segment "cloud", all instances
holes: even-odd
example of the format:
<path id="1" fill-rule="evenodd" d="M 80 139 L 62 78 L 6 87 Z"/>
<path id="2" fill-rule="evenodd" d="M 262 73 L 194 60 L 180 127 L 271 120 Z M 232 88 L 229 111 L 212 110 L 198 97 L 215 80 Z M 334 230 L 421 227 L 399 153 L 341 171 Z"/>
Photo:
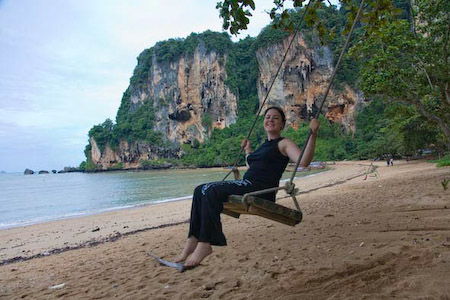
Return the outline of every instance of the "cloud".
<path id="1" fill-rule="evenodd" d="M 215 1 L 193 0 L 178 1 L 174 0 L 143 1 L 139 0 L 124 1 L 120 0 L 67 0 L 63 1 L 43 0 L 0 1 L 0 101 L 0 170 L 21 171 L 26 167 L 41 168 L 60 168 L 66 165 L 78 165 L 84 158 L 84 147 L 87 143 L 87 133 L 92 126 L 101 123 L 107 118 L 114 120 L 123 94 L 127 87 L 139 54 L 159 41 L 179 37 L 183 38 L 194 32 L 198 33 L 207 30 L 221 31 L 222 22 L 215 7 Z M 257 8 L 248 31 L 237 37 L 232 37 L 235 41 L 250 34 L 254 37 L 270 20 L 263 11 L 274 5 L 271 0 L 256 2 Z"/>
<path id="2" fill-rule="evenodd" d="M 26 167 L 35 170 L 61 169 L 65 166 L 78 166 L 81 161 L 84 160 L 84 147 L 87 143 L 87 132 L 78 131 L 76 127 L 67 127 L 50 130 L 31 126 L 17 126 L 10 123 L 0 122 L 0 140 L 8 141 L 0 146 L 0 170 L 11 171 L 23 171 Z M 73 151 L 73 148 L 79 149 L 82 151 Z"/>

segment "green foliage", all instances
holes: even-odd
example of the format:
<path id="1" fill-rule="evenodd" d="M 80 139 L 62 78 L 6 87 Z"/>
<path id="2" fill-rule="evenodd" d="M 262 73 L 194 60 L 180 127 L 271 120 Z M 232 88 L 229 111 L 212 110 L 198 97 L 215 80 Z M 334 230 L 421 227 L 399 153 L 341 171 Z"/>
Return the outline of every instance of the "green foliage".
<path id="1" fill-rule="evenodd" d="M 109 139 L 108 141 L 113 150 L 117 148 L 121 140 L 127 140 L 128 142 L 137 141 L 144 141 L 150 144 L 159 145 L 163 145 L 162 134 L 153 130 L 155 114 L 153 105 L 153 101 L 148 100 L 139 106 L 135 112 L 126 114 L 122 112 L 120 107 L 117 118 L 118 122 L 117 123 L 110 132 Z"/>
<path id="2" fill-rule="evenodd" d="M 430 162 L 438 164 L 435 166 L 440 167 L 445 167 L 450 166 L 450 153 L 446 154 L 446 155 L 439 159 L 430 161 Z"/>
<path id="3" fill-rule="evenodd" d="M 186 38 L 179 38 L 163 41 L 156 43 L 154 47 L 145 50 L 137 57 L 137 65 L 130 80 L 130 85 L 136 88 L 144 87 L 151 75 L 154 58 L 160 63 L 165 63 L 175 61 L 184 55 L 192 55 L 197 47 L 200 45 L 204 45 L 206 52 L 214 51 L 219 54 L 227 53 L 232 46 L 232 43 L 228 34 L 224 32 L 223 33 L 213 32 L 209 30 L 199 34 L 193 33 Z M 129 98 L 125 96 L 123 100 L 127 100 Z"/>
<path id="4" fill-rule="evenodd" d="M 103 152 L 104 151 L 107 144 L 111 139 L 111 135 L 114 127 L 112 120 L 108 118 L 101 124 L 93 126 L 89 132 L 89 136 L 94 138 L 101 152 Z"/>
<path id="5" fill-rule="evenodd" d="M 387 116 L 389 120 L 388 130 L 400 133 L 399 134 L 399 140 L 400 138 L 403 149 L 403 153 L 413 153 L 418 149 L 427 148 L 436 143 L 439 133 L 438 129 L 429 122 L 425 117 L 420 114 L 415 106 L 399 102 L 395 102 L 387 105 Z"/>
<path id="6" fill-rule="evenodd" d="M 232 165 L 236 159 L 240 149 L 240 144 L 242 140 L 246 135 L 252 123 L 252 120 L 243 118 L 238 120 L 237 122 L 229 127 L 222 130 L 216 129 L 212 130 L 211 137 L 197 148 L 196 145 L 183 145 L 182 148 L 185 153 L 182 159 L 182 163 L 186 165 L 194 165 L 200 167 L 225 166 Z M 265 138 L 265 132 L 260 121 L 255 128 L 254 133 L 250 139 L 251 143 L 254 145 L 259 145 Z M 244 164 L 244 158 L 240 156 L 239 164 Z"/>
<path id="7" fill-rule="evenodd" d="M 197 149 L 199 148 L 201 144 L 198 139 L 194 139 L 193 144 L 192 142 L 192 147 L 193 149 Z"/>
<path id="8" fill-rule="evenodd" d="M 167 62 L 174 61 L 182 55 L 185 50 L 188 52 L 193 51 L 195 49 L 184 49 L 184 39 L 170 39 L 169 40 L 158 42 L 155 45 L 153 49 L 158 62 Z"/>
<path id="9" fill-rule="evenodd" d="M 257 95 L 258 64 L 256 57 L 256 51 L 255 38 L 248 37 L 233 45 L 232 51 L 230 52 L 226 66 L 227 78 L 225 83 L 230 89 L 234 93 L 238 96 L 238 112 L 239 118 L 252 118 L 257 111 L 259 103 Z"/>
<path id="10" fill-rule="evenodd" d="M 126 121 L 127 118 L 130 111 L 131 105 L 130 96 L 130 92 L 132 88 L 131 84 L 123 94 L 120 106 L 119 107 L 116 117 L 116 123 L 120 123 Z"/>
<path id="11" fill-rule="evenodd" d="M 147 83 L 150 73 L 152 65 L 152 61 L 154 53 L 154 48 L 144 50 L 137 58 L 138 63 L 134 70 L 133 75 L 130 80 L 130 84 L 137 87 L 138 86 L 142 86 Z"/>
<path id="12" fill-rule="evenodd" d="M 81 171 L 85 171 L 86 166 L 87 162 L 86 161 L 82 161 L 79 166 L 78 169 Z"/>
<path id="13" fill-rule="evenodd" d="M 387 154 L 395 155 L 399 155 L 404 152 L 403 146 L 403 136 L 398 132 L 397 128 L 391 128 L 392 124 L 389 115 L 389 108 L 383 101 L 375 100 L 365 107 L 358 113 L 356 127 L 357 125 L 357 131 L 355 135 L 354 142 L 356 146 L 356 152 L 353 158 L 364 159 L 371 159 L 377 157 L 381 157 Z"/>
<path id="14" fill-rule="evenodd" d="M 212 124 L 212 118 L 210 114 L 205 114 L 202 119 L 202 126 L 205 128 L 211 128 Z"/>
<path id="15" fill-rule="evenodd" d="M 231 40 L 228 34 L 224 32 L 220 33 L 208 30 L 200 34 L 192 33 L 185 39 L 180 38 L 163 41 L 156 43 L 152 49 L 158 62 L 169 62 L 174 61 L 185 55 L 192 55 L 197 47 L 200 45 L 204 45 L 206 49 L 206 52 L 214 51 L 219 54 L 227 53 L 232 46 Z"/>
<path id="16" fill-rule="evenodd" d="M 378 121 L 373 109 L 361 113 L 363 120 L 372 118 L 372 120 L 360 125 L 362 129 L 359 137 L 355 138 L 348 133 L 344 132 L 339 124 L 329 122 L 324 117 L 320 117 L 321 126 L 316 144 L 316 149 L 314 159 L 319 160 L 365 159 L 372 158 L 388 153 L 397 153 L 393 146 L 389 147 L 384 147 L 387 138 L 380 132 L 370 137 L 364 133 L 366 128 L 373 128 L 379 131 L 383 130 L 384 126 L 375 127 Z M 185 154 L 182 160 L 184 164 L 205 167 L 232 165 L 234 162 L 240 149 L 240 143 L 247 133 L 251 125 L 251 119 L 237 121 L 239 122 L 223 130 L 213 130 L 211 138 L 197 148 L 187 145 L 182 146 Z M 288 128 L 284 131 L 283 136 L 290 138 L 301 147 L 305 144 L 309 131 L 309 126 L 302 123 L 298 129 Z M 262 120 L 260 120 L 250 140 L 254 148 L 261 144 L 266 138 L 262 124 Z M 238 163 L 244 165 L 244 158 L 242 155 Z M 371 147 L 366 147 L 367 143 L 371 143 Z M 384 112 L 384 106 L 381 110 L 382 115 Z"/>
<path id="17" fill-rule="evenodd" d="M 220 16 L 223 20 L 223 30 L 229 30 L 231 34 L 236 34 L 246 29 L 252 15 L 250 10 L 256 10 L 255 2 L 249 0 L 225 0 L 217 3 L 216 7 L 219 11 Z M 366 0 L 366 5 L 361 18 L 362 22 L 366 24 L 370 30 L 374 30 L 387 22 L 385 15 L 390 13 L 399 11 L 392 4 L 392 0 Z M 285 3 L 292 1 L 282 0 L 273 1 L 274 5 L 269 13 L 274 25 L 289 31 L 293 31 L 297 19 L 292 18 L 292 13 L 300 9 L 306 7 L 306 0 L 299 0 L 293 1 L 294 10 L 285 8 Z M 310 27 L 314 27 L 322 37 L 330 34 L 325 25 L 326 21 L 322 18 L 318 12 L 327 2 L 323 0 L 311 1 L 309 7 L 308 12 L 305 16 L 305 23 Z M 358 11 L 359 1 L 345 0 L 340 0 L 341 8 L 346 11 L 347 21 L 343 33 L 345 34 L 349 31 Z"/>
<path id="18" fill-rule="evenodd" d="M 144 141 L 152 145 L 164 145 L 161 133 L 153 130 L 155 114 L 152 101 L 146 101 L 133 113 L 124 114 L 119 108 L 117 120 L 120 121 L 116 124 L 113 124 L 112 120 L 108 119 L 103 123 L 95 126 L 89 131 L 89 136 L 94 138 L 101 152 L 104 152 L 106 145 L 109 145 L 113 150 L 117 150 L 121 140 L 127 140 L 128 142 L 139 141 Z M 87 157 L 89 151 L 85 151 Z"/>
<path id="19" fill-rule="evenodd" d="M 263 48 L 276 43 L 280 42 L 289 35 L 289 32 L 284 30 L 280 28 L 274 28 L 273 26 L 269 25 L 263 29 L 257 37 L 256 39 L 255 48 L 258 49 Z"/>
<path id="20" fill-rule="evenodd" d="M 444 190 L 447 190 L 448 186 L 448 184 L 450 181 L 450 179 L 444 179 L 441 183 L 442 186 Z M 449 164 L 450 166 L 450 163 Z"/>
<path id="21" fill-rule="evenodd" d="M 318 120 L 321 122 L 318 138 L 316 142 L 316 148 L 314 156 L 314 160 L 326 161 L 327 160 L 340 160 L 352 158 L 356 152 L 355 146 L 353 144 L 352 138 L 350 134 L 344 132 L 339 124 L 329 122 L 321 115 Z M 283 135 L 293 140 L 300 147 L 304 146 L 309 133 L 309 125 L 302 123 L 298 129 L 288 128 Z"/>
<path id="22" fill-rule="evenodd" d="M 124 166 L 122 162 L 119 162 L 109 167 L 108 168 L 107 170 L 122 170 Z"/>
<path id="23" fill-rule="evenodd" d="M 150 144 L 160 144 L 162 140 L 161 139 L 161 134 L 154 131 L 153 129 L 154 123 L 155 113 L 153 105 L 153 101 L 146 101 L 133 113 L 128 115 L 128 117 L 126 121 L 117 124 L 117 134 L 119 138 L 126 138 L 130 141 L 141 140 L 146 141 Z"/>
<path id="24" fill-rule="evenodd" d="M 87 159 L 80 164 L 79 168 L 81 171 L 88 172 L 94 172 L 101 169 L 102 168 L 98 166 L 92 162 L 91 151 L 91 144 L 89 144 L 85 147 L 85 151 L 84 152 Z"/>
<path id="25" fill-rule="evenodd" d="M 293 1 L 294 10 L 285 8 L 285 3 L 291 1 L 283 0 L 277 0 L 268 14 L 272 20 L 271 26 L 263 31 L 258 39 L 258 47 L 279 41 L 290 32 L 297 28 L 304 14 L 303 22 L 299 28 L 314 28 L 316 33 L 320 36 L 322 43 L 330 45 L 335 56 L 339 55 L 343 42 L 344 37 L 349 31 L 358 11 L 359 1 L 340 0 L 340 9 L 332 5 L 327 6 L 329 2 L 322 0 L 311 2 L 305 15 L 306 0 Z M 389 17 L 399 15 L 402 19 L 412 20 L 412 13 L 407 0 L 365 0 L 366 4 L 362 13 L 361 22 L 357 23 L 354 41 L 358 41 L 363 35 L 370 35 L 390 22 Z M 217 3 L 216 9 L 223 20 L 223 30 L 230 30 L 231 34 L 236 34 L 246 29 L 252 15 L 251 11 L 255 9 L 255 2 L 247 0 L 225 0 Z M 337 89 L 343 89 L 345 82 L 356 88 L 359 79 L 359 65 L 354 58 L 346 56 L 341 63 L 340 71 L 337 75 L 335 83 Z M 312 41 L 313 37 L 308 31 L 305 35 L 306 41 Z M 428 0 L 421 0 L 425 2 L 433 2 Z M 364 30 L 360 27 L 364 24 Z M 446 0 L 437 0 L 441 2 Z"/>
<path id="26" fill-rule="evenodd" d="M 218 2 L 216 8 L 220 10 L 220 15 L 223 19 L 223 27 L 226 31 L 229 27 L 231 34 L 237 34 L 239 30 L 243 29 L 247 29 L 247 25 L 249 21 L 248 17 L 252 16 L 247 7 L 253 10 L 255 9 L 255 4 L 253 0 L 247 0 L 237 1 L 229 0 L 225 0 L 222 2 Z"/>
<path id="27" fill-rule="evenodd" d="M 446 158 L 448 159 L 443 159 L 438 162 L 437 167 L 443 167 L 450 166 L 450 158 Z"/>
<path id="28" fill-rule="evenodd" d="M 362 80 L 361 87 L 367 96 L 381 96 L 393 103 L 403 102 L 414 107 L 417 113 L 426 119 L 427 127 L 434 127 L 438 129 L 440 143 L 450 149 L 450 111 L 448 87 L 450 83 L 450 33 L 449 29 L 450 19 L 450 2 L 442 0 L 417 0 L 415 10 L 416 20 L 414 24 L 390 14 L 385 16 L 386 22 L 371 32 L 360 45 L 354 49 L 354 54 L 362 63 Z M 413 27 L 417 24 L 417 30 Z"/>
<path id="29" fill-rule="evenodd" d="M 87 160 L 82 162 L 81 162 L 79 167 L 78 169 L 83 172 L 94 172 L 100 170 L 100 168 L 89 160 Z"/>
<path id="30" fill-rule="evenodd" d="M 370 58 L 365 61 L 365 65 L 362 72 L 363 80 L 361 87 L 367 94 L 381 94 L 388 90 L 391 97 L 403 97 L 405 90 L 409 90 L 409 83 L 404 81 L 405 78 L 413 78 L 415 72 L 410 66 L 413 62 L 413 56 L 409 55 L 408 49 L 414 47 L 413 36 L 409 29 L 409 24 L 404 21 L 398 21 L 390 24 L 386 27 L 380 29 L 379 35 L 369 40 L 363 45 L 361 45 L 360 50 L 365 56 Z"/>
<path id="31" fill-rule="evenodd" d="M 87 160 L 86 165 L 84 167 L 84 171 L 87 172 L 94 172 L 100 170 L 101 170 L 101 168 L 95 164 L 93 163 L 91 162 L 93 161 Z"/>
<path id="32" fill-rule="evenodd" d="M 411 111 L 412 107 L 393 107 L 380 100 L 376 100 L 371 102 L 359 111 L 356 123 L 357 130 L 354 136 L 344 131 L 339 124 L 329 122 L 322 115 L 319 119 L 321 123 L 318 138 L 316 143 L 315 160 L 372 159 L 386 155 L 391 155 L 414 154 L 417 149 L 426 148 L 436 135 L 435 129 L 427 127 L 418 120 L 418 116 Z M 301 124 L 297 131 L 291 128 L 286 129 L 283 135 L 290 138 L 300 146 L 304 145 L 309 132 L 309 128 L 307 124 Z"/>
<path id="33" fill-rule="evenodd" d="M 150 169 L 159 168 L 167 163 L 167 160 L 165 159 L 158 159 L 156 160 L 140 160 L 140 167 L 145 170 Z"/>
<path id="34" fill-rule="evenodd" d="M 349 12 L 344 8 L 337 9 L 333 6 L 328 6 L 322 5 L 316 8 L 316 12 L 317 18 L 321 20 L 326 34 L 319 35 L 322 42 L 330 47 L 334 56 L 333 63 L 335 66 L 344 45 L 346 37 L 346 23 Z M 355 88 L 358 88 L 359 78 L 360 66 L 356 59 L 348 55 L 345 55 L 340 64 L 339 70 L 333 83 L 335 88 L 338 90 L 344 90 L 345 83 Z M 363 33 L 360 23 L 356 25 L 352 38 L 350 41 L 350 47 L 359 41 Z"/>

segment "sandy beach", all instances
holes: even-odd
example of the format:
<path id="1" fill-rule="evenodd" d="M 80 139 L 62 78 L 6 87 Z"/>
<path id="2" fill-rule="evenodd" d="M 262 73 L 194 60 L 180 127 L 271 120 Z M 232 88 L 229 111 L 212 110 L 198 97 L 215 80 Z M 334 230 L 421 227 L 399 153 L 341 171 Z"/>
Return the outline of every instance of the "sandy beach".
<path id="1" fill-rule="evenodd" d="M 387 167 L 384 162 L 376 162 L 378 177 L 365 175 L 371 162 L 341 162 L 331 166 L 332 170 L 295 181 L 300 193 L 298 197 L 305 219 L 294 228 L 254 216 L 243 216 L 239 219 L 222 216 L 223 226 L 228 242 L 228 247 L 214 247 L 214 252 L 197 268 L 181 273 L 174 269 L 162 266 L 147 255 L 148 250 L 170 261 L 181 251 L 187 234 L 190 200 L 150 205 L 80 218 L 69 219 L 0 231 L 0 299 L 197 299 L 201 298 L 220 299 L 450 299 L 450 189 L 444 190 L 440 181 L 450 177 L 450 168 L 436 168 L 434 164 L 421 161 L 395 161 L 393 167 Z M 293 207 L 290 198 L 280 193 L 280 204 Z"/>

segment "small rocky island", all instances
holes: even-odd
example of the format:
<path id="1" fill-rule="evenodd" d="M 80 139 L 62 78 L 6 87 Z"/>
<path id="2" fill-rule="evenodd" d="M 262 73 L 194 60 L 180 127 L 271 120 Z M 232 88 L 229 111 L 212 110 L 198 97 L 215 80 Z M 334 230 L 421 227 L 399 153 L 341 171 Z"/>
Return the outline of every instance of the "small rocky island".
<path id="1" fill-rule="evenodd" d="M 54 174 L 73 172 L 80 172 L 82 171 L 78 168 L 72 167 L 65 167 L 63 168 L 65 169 L 58 171 L 54 169 L 50 171 Z M 36 173 L 32 170 L 28 168 L 26 168 L 24 172 L 24 175 L 32 175 Z M 50 172 L 46 170 L 42 170 L 38 171 L 38 174 L 49 174 Z"/>

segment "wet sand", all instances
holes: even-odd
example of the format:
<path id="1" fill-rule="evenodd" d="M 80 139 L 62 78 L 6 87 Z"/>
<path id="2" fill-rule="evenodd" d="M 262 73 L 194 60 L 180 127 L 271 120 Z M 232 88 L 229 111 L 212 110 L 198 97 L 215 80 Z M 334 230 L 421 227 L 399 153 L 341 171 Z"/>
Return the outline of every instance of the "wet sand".
<path id="1" fill-rule="evenodd" d="M 146 255 L 148 250 L 167 259 L 172 259 L 181 251 L 187 234 L 190 200 L 151 205 L 92 216 L 58 221 L 0 231 L 0 259 L 5 264 L 0 267 L 0 299 L 52 299 L 56 298 L 79 299 L 196 299 L 200 298 L 225 299 L 450 299 L 450 189 L 442 190 L 441 181 L 450 177 L 450 168 L 437 168 L 431 163 L 397 161 L 393 167 L 386 167 L 383 161 L 377 163 L 379 177 L 369 176 L 364 180 L 370 162 L 343 162 L 331 166 L 333 170 L 295 181 L 301 193 L 298 197 L 304 214 L 304 221 L 294 228 L 255 216 L 243 216 L 239 219 L 223 216 L 223 224 L 228 243 L 228 247 L 214 247 L 214 251 L 198 268 L 181 273 L 161 265 Z M 280 195 L 280 204 L 294 207 L 290 200 Z"/>

